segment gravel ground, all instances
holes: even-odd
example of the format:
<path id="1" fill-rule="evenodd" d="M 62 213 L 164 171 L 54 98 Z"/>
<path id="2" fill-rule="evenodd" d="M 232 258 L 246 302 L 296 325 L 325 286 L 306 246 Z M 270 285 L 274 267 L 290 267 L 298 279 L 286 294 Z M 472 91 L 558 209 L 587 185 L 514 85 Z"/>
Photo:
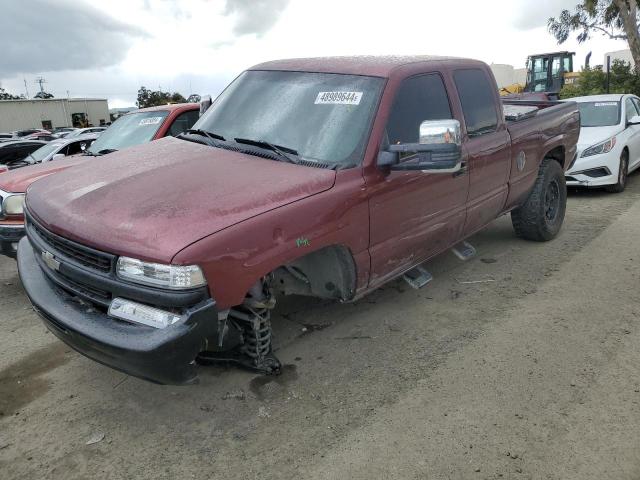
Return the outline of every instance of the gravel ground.
<path id="1" fill-rule="evenodd" d="M 508 216 L 501 218 L 471 240 L 479 254 L 464 264 L 449 252 L 426 265 L 435 281 L 418 292 L 397 280 L 354 304 L 334 304 L 293 297 L 280 302 L 274 319 L 277 353 L 285 365 L 283 375 L 271 379 L 236 370 L 202 366 L 199 384 L 186 387 L 157 386 L 120 374 L 74 353 L 50 335 L 31 310 L 19 282 L 14 261 L 0 258 L 0 479 L 127 479 L 134 478 L 321 479 L 370 478 L 487 479 L 636 479 L 640 477 L 640 375 L 635 367 L 640 361 L 639 299 L 640 175 L 634 175 L 625 193 L 571 192 L 562 234 L 551 243 L 539 244 L 515 239 Z"/>

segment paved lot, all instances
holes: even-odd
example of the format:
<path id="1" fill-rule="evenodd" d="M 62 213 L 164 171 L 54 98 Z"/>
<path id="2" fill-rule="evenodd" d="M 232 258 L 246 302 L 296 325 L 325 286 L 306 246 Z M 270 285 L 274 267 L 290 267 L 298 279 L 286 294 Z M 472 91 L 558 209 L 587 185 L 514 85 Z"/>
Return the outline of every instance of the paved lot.
<path id="1" fill-rule="evenodd" d="M 202 367 L 200 384 L 187 387 L 162 387 L 124 376 L 73 353 L 46 331 L 27 304 L 12 260 L 0 259 L 0 475 L 2 479 L 160 478 L 297 479 L 393 478 L 634 479 L 640 478 L 640 288 L 640 175 L 634 175 L 626 192 L 618 196 L 599 192 L 571 193 L 565 226 L 559 238 L 545 245 L 516 240 L 506 216 L 472 239 L 479 256 L 464 264 L 448 253 L 427 265 L 436 279 L 426 288 L 416 292 L 399 280 L 354 304 L 340 305 L 295 298 L 281 302 L 274 318 L 278 355 L 286 366 L 282 377 L 266 378 L 235 370 Z M 85 445 L 96 434 L 99 443 Z"/>

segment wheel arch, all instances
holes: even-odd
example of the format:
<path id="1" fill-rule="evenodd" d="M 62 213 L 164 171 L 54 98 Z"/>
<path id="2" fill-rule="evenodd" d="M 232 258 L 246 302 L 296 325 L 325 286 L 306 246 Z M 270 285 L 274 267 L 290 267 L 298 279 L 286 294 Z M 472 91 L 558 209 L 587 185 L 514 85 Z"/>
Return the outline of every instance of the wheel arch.
<path id="1" fill-rule="evenodd" d="M 546 152 L 542 157 L 542 159 L 552 159 L 558 162 L 563 169 L 565 168 L 566 158 L 565 147 L 562 145 L 558 145 L 551 149 Z"/>
<path id="2" fill-rule="evenodd" d="M 357 273 L 356 262 L 349 247 L 339 244 L 332 244 L 296 258 L 274 269 L 267 277 L 274 292 L 286 295 L 296 294 L 326 299 L 335 299 L 345 301 L 352 299 L 356 293 Z"/>

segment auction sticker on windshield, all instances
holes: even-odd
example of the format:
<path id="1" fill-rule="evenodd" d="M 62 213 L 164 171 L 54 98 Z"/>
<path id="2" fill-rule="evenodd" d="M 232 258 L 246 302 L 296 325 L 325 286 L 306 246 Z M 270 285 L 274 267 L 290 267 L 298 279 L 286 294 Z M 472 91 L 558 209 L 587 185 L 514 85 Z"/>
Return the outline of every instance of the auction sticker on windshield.
<path id="1" fill-rule="evenodd" d="M 596 107 L 613 106 L 617 106 L 617 102 L 597 102 L 593 105 Z"/>
<path id="2" fill-rule="evenodd" d="M 314 103 L 315 104 L 332 104 L 355 105 L 359 105 L 363 94 L 363 92 L 319 92 Z"/>
<path id="3" fill-rule="evenodd" d="M 144 118 L 140 120 L 139 124 L 140 126 L 145 125 L 153 125 L 158 124 L 162 121 L 163 117 L 151 117 L 147 118 Z"/>

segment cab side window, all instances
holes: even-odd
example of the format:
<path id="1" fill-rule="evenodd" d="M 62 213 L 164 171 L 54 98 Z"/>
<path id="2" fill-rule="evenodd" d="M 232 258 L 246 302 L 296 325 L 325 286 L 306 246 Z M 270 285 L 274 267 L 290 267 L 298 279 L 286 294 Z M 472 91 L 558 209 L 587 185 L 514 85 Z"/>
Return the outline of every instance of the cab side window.
<path id="1" fill-rule="evenodd" d="M 453 119 L 445 86 L 439 74 L 428 74 L 409 78 L 403 81 L 396 95 L 387 126 L 386 133 L 390 144 L 419 143 L 419 128 L 421 123 L 426 120 L 434 120 Z"/>
<path id="2" fill-rule="evenodd" d="M 626 114 L 625 112 L 626 122 L 627 122 L 633 117 L 639 114 L 636 108 L 636 105 L 630 96 L 625 101 L 625 108 Z"/>
<path id="3" fill-rule="evenodd" d="M 471 137 L 477 136 L 496 131 L 498 124 L 498 117 L 496 109 L 494 86 L 492 86 L 485 72 L 480 69 L 465 69 L 454 72 L 454 79 L 460 100 L 463 112 L 467 133 Z"/>
<path id="4" fill-rule="evenodd" d="M 83 140 L 83 141 L 71 143 L 66 149 L 66 154 L 65 152 L 61 152 L 68 156 L 70 155 L 74 155 L 79 154 L 83 152 L 82 145 L 84 145 L 86 149 L 87 148 L 91 145 L 92 141 L 93 140 Z"/>
<path id="5" fill-rule="evenodd" d="M 167 136 L 176 136 L 185 131 L 191 128 L 199 118 L 199 110 L 191 110 L 193 111 L 188 111 L 181 114 L 176 118 L 169 129 Z"/>

